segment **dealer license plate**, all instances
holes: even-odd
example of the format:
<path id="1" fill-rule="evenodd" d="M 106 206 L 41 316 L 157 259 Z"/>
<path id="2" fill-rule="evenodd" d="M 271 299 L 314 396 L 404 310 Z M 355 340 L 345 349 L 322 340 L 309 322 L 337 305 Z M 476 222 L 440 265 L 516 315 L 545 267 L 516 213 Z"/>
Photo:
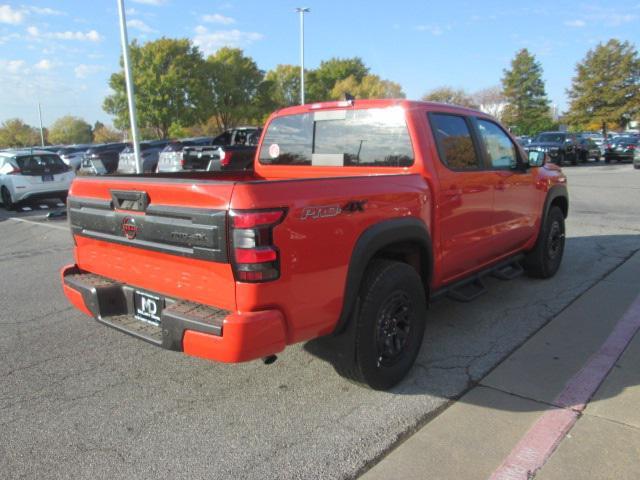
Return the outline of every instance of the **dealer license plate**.
<path id="1" fill-rule="evenodd" d="M 135 318 L 154 325 L 160 325 L 161 313 L 164 306 L 164 301 L 161 297 L 144 292 L 135 290 L 134 293 L 134 298 Z"/>

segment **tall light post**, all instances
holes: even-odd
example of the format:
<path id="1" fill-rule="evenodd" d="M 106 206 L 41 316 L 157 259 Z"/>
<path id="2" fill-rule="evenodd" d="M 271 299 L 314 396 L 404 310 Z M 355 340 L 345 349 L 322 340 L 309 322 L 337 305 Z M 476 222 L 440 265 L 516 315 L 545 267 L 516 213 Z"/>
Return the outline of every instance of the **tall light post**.
<path id="1" fill-rule="evenodd" d="M 43 147 L 45 146 L 44 137 L 44 131 L 42 119 L 42 115 L 41 104 L 39 100 L 38 103 L 38 108 L 39 122 L 40 130 L 41 146 Z"/>
<path id="2" fill-rule="evenodd" d="M 295 11 L 299 13 L 300 21 L 300 70 L 301 104 L 305 104 L 304 70 L 304 14 L 311 12 L 310 8 L 306 7 L 298 7 Z"/>
<path id="3" fill-rule="evenodd" d="M 124 4 L 124 0 L 117 0 L 119 13 L 121 41 L 122 46 L 126 88 L 128 100 L 129 112 L 132 136 L 132 143 L 134 148 L 134 152 L 136 168 L 136 173 L 143 173 L 143 168 L 138 140 L 138 136 L 136 112 L 135 100 L 133 86 L 133 81 L 130 64 L 129 55 L 129 49 L 126 24 L 126 20 Z"/>

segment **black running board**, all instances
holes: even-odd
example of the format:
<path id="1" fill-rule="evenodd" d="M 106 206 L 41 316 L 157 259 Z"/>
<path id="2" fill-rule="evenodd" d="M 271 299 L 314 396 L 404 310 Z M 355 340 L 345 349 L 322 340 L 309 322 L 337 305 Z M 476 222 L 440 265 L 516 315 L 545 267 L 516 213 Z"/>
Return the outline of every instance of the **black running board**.
<path id="1" fill-rule="evenodd" d="M 491 274 L 494 277 L 501 280 L 512 280 L 520 276 L 524 273 L 524 270 L 519 262 L 512 262 L 511 264 L 507 265 L 502 268 L 494 270 Z"/>
<path id="2" fill-rule="evenodd" d="M 466 278 L 441 288 L 431 294 L 430 299 L 432 302 L 440 299 L 446 297 L 462 302 L 470 302 L 487 291 L 487 290 L 481 278 L 491 275 L 502 280 L 511 280 L 521 275 L 524 271 L 520 263 L 524 259 L 524 254 L 519 254 L 491 266 Z"/>
<path id="3" fill-rule="evenodd" d="M 481 278 L 476 278 L 471 281 L 452 288 L 447 292 L 447 296 L 452 299 L 461 302 L 470 302 L 481 295 L 487 292 L 487 290 Z"/>

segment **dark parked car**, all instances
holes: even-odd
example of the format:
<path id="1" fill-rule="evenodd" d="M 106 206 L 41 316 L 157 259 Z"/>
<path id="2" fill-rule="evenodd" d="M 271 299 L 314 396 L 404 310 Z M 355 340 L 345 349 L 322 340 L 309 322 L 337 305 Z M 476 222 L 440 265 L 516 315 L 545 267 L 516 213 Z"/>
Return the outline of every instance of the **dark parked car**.
<path id="1" fill-rule="evenodd" d="M 119 153 L 128 145 L 125 143 L 112 143 L 97 145 L 88 149 L 85 154 L 81 164 L 81 170 L 84 172 L 102 174 L 115 172 L 117 168 L 119 159 Z"/>
<path id="2" fill-rule="evenodd" d="M 156 172 L 174 172 L 182 170 L 183 160 L 183 148 L 190 146 L 197 146 L 212 145 L 215 137 L 193 137 L 170 142 L 162 151 L 159 155 L 159 159 Z"/>
<path id="3" fill-rule="evenodd" d="M 201 143 L 189 145 L 185 142 L 180 153 L 176 153 L 170 158 L 165 158 L 165 153 L 161 154 L 161 158 L 158 168 L 158 172 L 173 172 L 185 170 L 207 170 L 211 162 L 217 163 L 214 157 L 219 156 L 217 152 L 219 147 L 253 145 L 257 145 L 260 135 L 261 129 L 257 127 L 238 127 L 233 129 L 229 129 L 205 143 Z M 214 171 L 217 168 L 209 168 Z"/>
<path id="4" fill-rule="evenodd" d="M 577 138 L 575 134 L 564 132 L 543 132 L 536 137 L 533 142 L 527 145 L 527 149 L 547 152 L 552 162 L 561 165 L 565 162 L 568 161 L 575 165 L 578 161 Z"/>
<path id="5" fill-rule="evenodd" d="M 587 162 L 589 159 L 593 159 L 596 161 L 600 161 L 601 152 L 599 147 L 592 138 L 588 137 L 581 136 L 577 138 L 577 150 L 578 160 L 583 163 Z"/>
<path id="6" fill-rule="evenodd" d="M 183 170 L 205 170 L 210 171 L 233 170 L 238 171 L 251 169 L 253 165 L 253 159 L 262 129 L 255 127 L 241 127 L 228 131 L 216 138 L 217 142 L 210 146 L 199 146 L 185 147 L 183 151 Z"/>
<path id="7" fill-rule="evenodd" d="M 632 161 L 635 153 L 639 147 L 640 139 L 637 137 L 620 137 L 611 143 L 607 144 L 604 155 L 606 164 L 614 160 L 619 162 L 624 161 Z"/>
<path id="8" fill-rule="evenodd" d="M 153 141 L 146 141 L 140 142 L 140 148 L 142 159 L 144 173 L 155 172 L 158 164 L 160 154 L 169 143 L 169 140 L 155 140 Z M 120 153 L 117 171 L 119 173 L 130 174 L 136 172 L 135 157 L 133 146 L 130 144 Z"/>
<path id="9" fill-rule="evenodd" d="M 79 170 L 83 158 L 85 153 L 92 145 L 88 144 L 78 144 L 76 145 L 72 145 L 59 149 L 57 153 L 63 161 L 75 171 Z"/>

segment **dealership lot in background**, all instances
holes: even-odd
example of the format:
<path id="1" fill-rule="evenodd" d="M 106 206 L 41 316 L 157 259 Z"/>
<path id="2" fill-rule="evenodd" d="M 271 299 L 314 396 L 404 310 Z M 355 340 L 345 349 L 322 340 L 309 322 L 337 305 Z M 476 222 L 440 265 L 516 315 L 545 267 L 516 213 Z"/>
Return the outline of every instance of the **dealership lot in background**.
<path id="1" fill-rule="evenodd" d="M 417 363 L 409 378 L 391 392 L 372 392 L 343 381 L 322 358 L 322 341 L 288 348 L 274 365 L 264 366 L 259 361 L 235 366 L 210 363 L 153 347 L 98 324 L 69 307 L 60 290 L 58 269 L 71 261 L 71 239 L 64 220 L 46 220 L 46 211 L 0 212 L 0 260 L 7 275 L 0 276 L 0 322 L 3 334 L 0 338 L 0 376 L 3 388 L 0 394 L 0 474 L 3 478 L 30 477 L 64 478 L 148 478 L 152 476 L 182 478 L 348 478 L 356 476 L 406 434 L 435 416 L 445 406 L 587 289 L 640 248 L 637 207 L 640 203 L 640 174 L 632 166 L 600 163 L 564 168 L 569 178 L 570 209 L 565 259 L 558 275 L 549 281 L 538 281 L 523 277 L 510 282 L 490 279 L 488 294 L 467 305 L 443 300 L 430 309 L 427 336 Z"/>

